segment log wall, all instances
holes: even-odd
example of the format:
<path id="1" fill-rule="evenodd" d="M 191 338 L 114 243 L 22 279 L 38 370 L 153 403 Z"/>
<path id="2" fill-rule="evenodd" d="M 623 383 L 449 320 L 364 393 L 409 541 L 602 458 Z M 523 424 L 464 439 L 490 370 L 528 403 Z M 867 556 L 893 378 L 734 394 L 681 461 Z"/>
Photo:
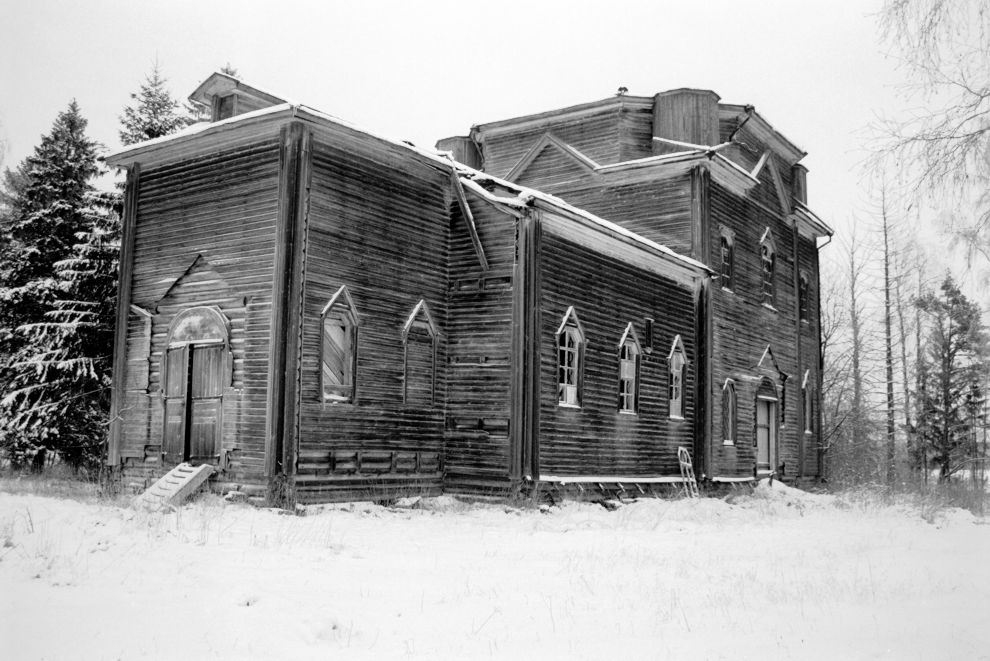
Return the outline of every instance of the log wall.
<path id="1" fill-rule="evenodd" d="M 312 142 L 312 176 L 305 233 L 302 318 L 298 405 L 298 444 L 294 481 L 295 497 L 300 501 L 369 497 L 398 492 L 439 490 L 443 471 L 444 404 L 447 396 L 447 287 L 449 174 L 390 152 L 394 148 L 348 136 L 317 135 Z M 346 285 L 359 315 L 355 403 L 323 403 L 320 388 L 320 314 L 339 287 Z M 436 358 L 436 392 L 433 404 L 405 403 L 403 326 L 419 301 L 424 299 L 439 330 Z"/>
<path id="2" fill-rule="evenodd" d="M 544 232 L 541 244 L 541 315 L 540 354 L 541 366 L 539 451 L 541 476 L 678 476 L 677 446 L 693 447 L 697 371 L 702 362 L 696 352 L 696 302 L 693 288 L 601 256 L 592 249 Z M 556 333 L 569 306 L 574 306 L 585 334 L 582 404 L 578 409 L 558 405 Z M 628 324 L 632 321 L 642 347 L 649 346 L 644 319 L 655 318 L 652 341 L 654 351 L 641 353 L 639 412 L 635 415 L 618 412 L 618 344 Z M 675 335 L 681 336 L 688 362 L 684 374 L 683 420 L 669 418 L 668 357 Z"/>
<path id="3" fill-rule="evenodd" d="M 513 272 L 516 242 L 516 219 L 469 194 L 469 201 L 489 267 L 487 271 L 482 269 L 474 249 L 466 222 L 459 208 L 455 204 L 451 218 L 448 304 L 449 308 L 448 347 L 449 354 L 445 485 L 452 489 L 480 492 L 502 490 L 507 487 L 511 460 L 509 438 Z"/>
<path id="4" fill-rule="evenodd" d="M 125 479 L 141 482 L 158 474 L 163 431 L 161 365 L 169 324 L 176 314 L 190 306 L 217 305 L 230 322 L 230 348 L 233 354 L 233 380 L 223 392 L 222 462 L 226 468 L 225 480 L 235 483 L 263 484 L 264 442 L 275 215 L 277 210 L 278 146 L 274 137 L 241 147 L 144 170 L 141 175 L 136 214 L 131 302 L 152 314 L 147 322 L 132 312 L 127 328 L 126 401 L 121 414 L 123 431 L 120 453 Z"/>
<path id="5" fill-rule="evenodd" d="M 816 384 L 818 373 L 817 252 L 811 239 L 799 239 L 799 269 L 806 269 L 811 276 L 811 304 L 815 308 L 808 323 L 802 324 L 800 362 L 797 337 L 797 291 L 795 285 L 794 234 L 790 223 L 754 200 L 769 199 L 764 192 L 744 200 L 713 183 L 711 192 L 710 263 L 716 270 L 720 263 L 719 244 L 719 225 L 735 231 L 734 264 L 734 283 L 732 292 L 721 288 L 716 280 L 712 288 L 713 321 L 711 394 L 712 398 L 711 459 L 709 477 L 743 477 L 752 475 L 755 463 L 755 399 L 760 377 L 766 376 L 775 381 L 781 406 L 778 433 L 778 465 L 783 463 L 785 479 L 795 477 L 800 473 L 803 458 L 805 475 L 817 475 L 817 437 L 809 437 L 803 431 L 801 382 L 804 370 L 810 369 Z M 776 247 L 775 283 L 776 301 L 772 308 L 763 304 L 760 240 L 767 227 L 771 229 Z M 735 445 L 723 445 L 722 433 L 722 387 L 727 377 L 735 380 L 738 405 L 738 434 Z M 768 360 L 760 370 L 757 366 L 767 346 L 771 348 L 779 370 L 788 376 L 783 386 Z M 756 188 L 768 188 L 765 183 Z"/>

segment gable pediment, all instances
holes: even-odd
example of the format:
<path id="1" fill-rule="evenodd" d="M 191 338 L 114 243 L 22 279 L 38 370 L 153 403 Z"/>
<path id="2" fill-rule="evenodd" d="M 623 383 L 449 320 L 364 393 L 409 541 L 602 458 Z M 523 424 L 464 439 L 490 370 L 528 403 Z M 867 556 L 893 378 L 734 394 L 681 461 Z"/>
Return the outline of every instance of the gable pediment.
<path id="1" fill-rule="evenodd" d="M 756 366 L 756 371 L 759 376 L 767 376 L 782 383 L 787 380 L 788 376 L 781 370 L 773 353 L 771 345 L 768 344 L 764 350 Z"/>
<path id="2" fill-rule="evenodd" d="M 200 252 L 180 276 L 161 281 L 165 291 L 155 305 L 166 304 L 173 300 L 181 298 L 188 298 L 200 300 L 214 300 L 230 298 L 231 294 L 230 286 L 209 260 Z"/>
<path id="3" fill-rule="evenodd" d="M 550 169 L 558 169 L 565 168 L 577 174 L 584 175 L 593 175 L 599 166 L 596 162 L 586 156 L 579 151 L 547 132 L 534 144 L 503 178 L 514 183 L 518 183 L 525 173 L 539 165 L 538 161 L 548 162 L 550 157 L 557 157 L 548 164 Z"/>
<path id="4" fill-rule="evenodd" d="M 774 156 L 770 150 L 766 150 L 761 155 L 751 174 L 767 192 L 765 199 L 776 203 L 776 207 L 783 217 L 792 213 L 792 204 L 790 191 L 785 185 Z"/>

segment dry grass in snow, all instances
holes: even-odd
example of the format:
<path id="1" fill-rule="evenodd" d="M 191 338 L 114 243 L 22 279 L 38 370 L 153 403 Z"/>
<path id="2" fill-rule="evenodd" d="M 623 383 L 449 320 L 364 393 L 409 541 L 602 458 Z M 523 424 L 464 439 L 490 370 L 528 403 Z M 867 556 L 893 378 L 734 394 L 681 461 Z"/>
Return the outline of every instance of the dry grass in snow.
<path id="1" fill-rule="evenodd" d="M 229 503 L 209 495 L 166 515 L 135 512 L 125 507 L 29 494 L 0 494 L 0 655 L 9 659 L 479 659 L 483 658 L 608 659 L 634 655 L 643 659 L 990 659 L 990 528 L 961 510 L 944 510 L 928 523 L 913 506 L 892 507 L 802 493 L 777 483 L 724 500 L 639 501 L 610 512 L 595 504 L 569 503 L 546 510 L 466 503 L 447 497 L 419 500 L 413 509 L 360 504 L 311 508 L 301 518 Z"/>

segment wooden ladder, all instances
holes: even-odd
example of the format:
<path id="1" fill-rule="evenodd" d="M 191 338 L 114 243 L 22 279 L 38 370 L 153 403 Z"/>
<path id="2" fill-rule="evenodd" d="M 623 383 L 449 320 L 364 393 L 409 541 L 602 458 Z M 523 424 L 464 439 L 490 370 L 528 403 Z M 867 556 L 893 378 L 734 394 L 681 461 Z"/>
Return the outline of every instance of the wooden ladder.
<path id="1" fill-rule="evenodd" d="M 208 464 L 193 466 L 187 462 L 178 465 L 133 500 L 132 504 L 135 508 L 158 509 L 179 503 L 193 494 L 205 483 L 213 471 L 213 467 Z"/>
<path id="2" fill-rule="evenodd" d="M 699 491 L 693 468 L 692 460 L 689 451 L 683 446 L 678 448 L 678 459 L 686 497 L 691 498 L 699 498 Z"/>

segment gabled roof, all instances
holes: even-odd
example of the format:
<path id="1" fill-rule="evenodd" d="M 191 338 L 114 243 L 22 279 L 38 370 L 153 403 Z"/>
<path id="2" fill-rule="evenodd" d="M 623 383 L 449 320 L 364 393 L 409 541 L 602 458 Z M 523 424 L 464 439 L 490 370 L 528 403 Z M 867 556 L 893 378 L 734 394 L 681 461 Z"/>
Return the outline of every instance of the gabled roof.
<path id="1" fill-rule="evenodd" d="M 719 118 L 725 120 L 734 120 L 738 121 L 737 131 L 744 126 L 749 130 L 762 142 L 779 154 L 789 165 L 793 165 L 806 156 L 806 152 L 796 145 L 777 130 L 751 106 L 747 105 L 727 104 L 719 103 Z"/>
<path id="2" fill-rule="evenodd" d="M 211 106 L 213 98 L 233 93 L 252 97 L 264 102 L 269 105 L 280 105 L 288 102 L 288 100 L 259 88 L 249 85 L 230 75 L 219 72 L 214 72 L 194 90 L 189 97 L 190 101 Z"/>
<path id="3" fill-rule="evenodd" d="M 109 155 L 105 161 L 112 167 L 125 167 L 135 163 L 159 163 L 240 140 L 255 133 L 274 130 L 288 121 L 299 120 L 318 126 L 345 130 L 404 151 L 418 159 L 454 175 L 464 187 L 504 211 L 521 215 L 527 207 L 545 210 L 611 237 L 621 244 L 661 258 L 686 273 L 711 274 L 707 266 L 583 209 L 575 207 L 554 196 L 506 181 L 454 161 L 449 153 L 418 147 L 407 142 L 383 136 L 303 105 L 282 103 L 215 122 L 196 124 L 174 134 L 130 145 Z M 672 162 L 681 159 L 708 158 L 705 154 L 686 153 L 665 155 L 609 166 L 598 166 L 603 171 L 625 168 L 650 167 L 653 163 Z M 217 86 L 214 90 L 239 82 L 224 74 L 214 74 L 207 82 Z M 723 158 L 722 167 L 731 168 L 732 164 Z M 735 166 L 740 176 L 749 174 Z"/>

